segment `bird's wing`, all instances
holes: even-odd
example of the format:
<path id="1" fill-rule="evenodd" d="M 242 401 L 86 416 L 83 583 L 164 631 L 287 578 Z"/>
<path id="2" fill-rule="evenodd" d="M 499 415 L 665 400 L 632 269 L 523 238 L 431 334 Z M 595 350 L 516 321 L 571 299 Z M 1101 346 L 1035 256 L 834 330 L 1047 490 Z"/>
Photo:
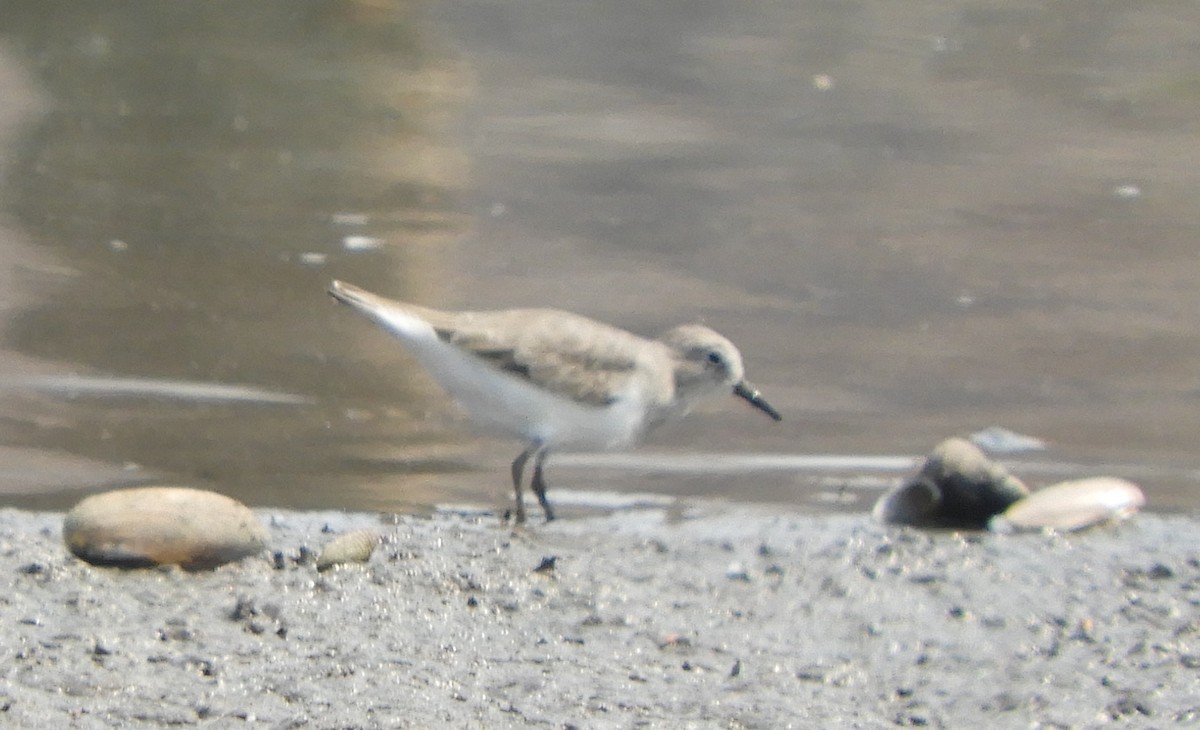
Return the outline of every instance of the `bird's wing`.
<path id="1" fill-rule="evenodd" d="M 551 310 L 519 310 L 506 312 L 462 313 L 452 321 L 435 322 L 434 327 L 441 339 L 486 361 L 494 367 L 531 384 L 591 406 L 607 406 L 618 400 L 627 389 L 636 373 L 637 359 L 652 343 L 618 329 L 570 313 Z"/>

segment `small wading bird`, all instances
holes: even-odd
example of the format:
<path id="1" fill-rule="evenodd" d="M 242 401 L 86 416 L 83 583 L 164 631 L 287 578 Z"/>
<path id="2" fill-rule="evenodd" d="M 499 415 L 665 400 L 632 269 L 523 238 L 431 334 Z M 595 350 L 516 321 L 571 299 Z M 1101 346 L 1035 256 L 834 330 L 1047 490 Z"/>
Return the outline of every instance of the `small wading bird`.
<path id="1" fill-rule="evenodd" d="M 778 422 L 782 416 L 745 380 L 741 354 L 729 340 L 703 325 L 686 325 L 674 328 L 657 339 L 647 339 L 582 316 L 552 309 L 519 309 L 482 312 L 447 312 L 395 301 L 336 280 L 327 291 L 336 300 L 346 304 L 392 333 L 474 420 L 486 428 L 521 438 L 528 444 L 512 463 L 516 523 L 524 522 L 526 515 L 522 495 L 523 474 L 528 460 L 533 459 L 531 486 L 549 521 L 555 517 L 547 498 L 543 467 L 551 448 L 614 449 L 630 446 L 658 424 L 684 416 L 701 398 L 731 391 Z"/>

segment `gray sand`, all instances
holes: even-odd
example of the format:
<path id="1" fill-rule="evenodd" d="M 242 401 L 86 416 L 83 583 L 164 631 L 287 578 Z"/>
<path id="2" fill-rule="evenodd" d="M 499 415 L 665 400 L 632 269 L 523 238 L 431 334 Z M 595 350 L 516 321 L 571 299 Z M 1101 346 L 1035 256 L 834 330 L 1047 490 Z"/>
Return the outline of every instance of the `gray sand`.
<path id="1" fill-rule="evenodd" d="M 6 584 L 0 602 L 0 727 L 136 728 L 174 726 L 297 728 L 491 727 L 1014 727 L 1168 726 L 1200 720 L 1200 526 L 1191 518 L 1142 515 L 1125 524 L 1068 536 L 931 533 L 875 526 L 864 517 L 799 515 L 759 508 L 710 504 L 672 518 L 654 510 L 534 526 L 515 534 L 487 516 L 404 517 L 387 526 L 368 514 L 264 512 L 283 567 L 267 556 L 196 575 L 173 569 L 130 571 L 93 568 L 67 555 L 60 543 L 61 514 L 0 511 L 0 575 Z M 320 573 L 297 557 L 327 541 L 326 523 L 338 531 L 379 525 L 386 539 L 369 562 Z M 557 558 L 552 571 L 533 570 L 550 556 Z"/>

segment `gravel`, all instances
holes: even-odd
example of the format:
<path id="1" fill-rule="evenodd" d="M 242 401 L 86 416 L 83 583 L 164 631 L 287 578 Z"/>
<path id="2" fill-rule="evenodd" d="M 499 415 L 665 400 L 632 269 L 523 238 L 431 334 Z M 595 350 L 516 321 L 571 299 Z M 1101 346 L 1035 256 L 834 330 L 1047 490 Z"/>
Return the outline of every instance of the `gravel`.
<path id="1" fill-rule="evenodd" d="M 634 510 L 513 530 L 487 515 L 441 513 L 427 517 L 258 510 L 271 533 L 268 553 L 211 571 L 97 569 L 68 555 L 61 541 L 62 514 L 0 510 L 0 726 L 11 728 L 251 727 L 256 728 L 541 727 L 557 728 L 1012 727 L 1168 726 L 1200 719 L 1200 523 L 1191 517 L 1142 514 L 1123 524 L 1076 534 L 1001 535 L 882 527 L 859 515 L 811 515 L 761 507 L 706 503 L 679 510 Z M 313 557 L 336 533 L 377 528 L 384 539 L 369 561 L 316 572 Z"/>

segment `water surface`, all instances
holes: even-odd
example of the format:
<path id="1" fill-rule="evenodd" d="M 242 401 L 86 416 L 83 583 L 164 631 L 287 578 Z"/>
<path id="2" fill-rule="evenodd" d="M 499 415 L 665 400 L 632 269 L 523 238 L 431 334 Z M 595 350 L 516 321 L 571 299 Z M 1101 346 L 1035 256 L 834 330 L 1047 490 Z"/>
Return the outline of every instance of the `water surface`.
<path id="1" fill-rule="evenodd" d="M 0 2 L 0 174 L 1 445 L 0 494 L 10 503 L 70 504 L 85 487 L 145 479 L 209 485 L 258 505 L 398 509 L 502 500 L 515 444 L 481 438 L 389 339 L 326 300 L 332 277 L 439 307 L 558 306 L 649 334 L 700 318 L 739 343 L 753 379 L 786 418 L 777 425 L 733 401 L 707 405 L 685 422 L 662 429 L 626 468 L 551 461 L 551 483 L 591 490 L 706 495 L 812 505 L 846 474 L 787 468 L 735 472 L 678 467 L 697 456 L 920 455 L 942 438 L 998 424 L 1047 441 L 1043 473 L 1130 475 L 1146 484 L 1152 506 L 1196 508 L 1200 288 L 1193 271 L 1200 212 L 1197 202 L 1200 10 L 1179 3 L 833 2 L 415 2 L 293 1 L 252 3 Z"/>

